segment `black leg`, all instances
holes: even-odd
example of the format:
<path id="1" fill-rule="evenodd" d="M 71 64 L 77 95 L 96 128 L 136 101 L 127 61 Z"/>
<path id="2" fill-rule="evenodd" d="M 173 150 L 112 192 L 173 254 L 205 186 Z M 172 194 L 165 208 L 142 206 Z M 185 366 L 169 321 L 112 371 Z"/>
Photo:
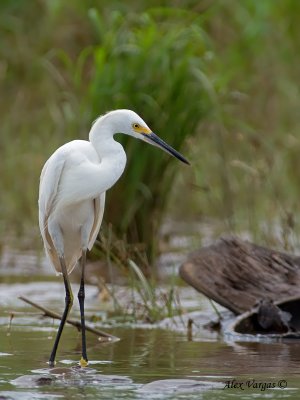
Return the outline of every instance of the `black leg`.
<path id="1" fill-rule="evenodd" d="M 65 300 L 65 307 L 64 311 L 59 327 L 56 337 L 54 345 L 49 359 L 49 363 L 50 367 L 54 367 L 55 362 L 55 358 L 58 346 L 63 329 L 69 312 L 72 306 L 73 302 L 73 296 L 70 284 L 64 259 L 62 256 L 60 259 L 61 266 L 64 282 L 66 295 Z"/>
<path id="2" fill-rule="evenodd" d="M 85 326 L 84 307 L 85 293 L 84 282 L 85 274 L 86 254 L 86 250 L 83 250 L 81 260 L 81 279 L 80 286 L 78 294 L 78 298 L 79 302 L 81 319 L 82 344 L 82 356 L 80 361 L 80 365 L 83 367 L 87 366 L 88 362 L 86 347 L 86 333 Z"/>

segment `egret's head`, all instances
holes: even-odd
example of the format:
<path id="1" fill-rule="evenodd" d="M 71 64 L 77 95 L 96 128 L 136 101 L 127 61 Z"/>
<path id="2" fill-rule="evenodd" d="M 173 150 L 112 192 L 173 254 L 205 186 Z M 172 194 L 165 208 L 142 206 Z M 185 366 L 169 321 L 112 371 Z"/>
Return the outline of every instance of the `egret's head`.
<path id="1" fill-rule="evenodd" d="M 108 125 L 109 123 L 115 134 L 116 133 L 121 133 L 129 135 L 146 142 L 150 144 L 158 147 L 162 149 L 183 162 L 189 165 L 189 162 L 182 155 L 161 139 L 154 133 L 152 131 L 140 116 L 133 111 L 124 109 L 108 112 L 103 118 Z"/>

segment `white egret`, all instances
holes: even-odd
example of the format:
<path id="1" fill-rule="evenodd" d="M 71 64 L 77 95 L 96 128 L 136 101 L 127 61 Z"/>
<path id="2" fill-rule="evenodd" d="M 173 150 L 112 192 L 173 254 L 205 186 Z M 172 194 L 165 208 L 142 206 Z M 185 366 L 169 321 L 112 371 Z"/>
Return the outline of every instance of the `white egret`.
<path id="1" fill-rule="evenodd" d="M 105 197 L 105 192 L 114 185 L 123 173 L 126 162 L 126 155 L 122 145 L 114 140 L 114 134 L 123 133 L 161 148 L 185 163 L 190 164 L 183 156 L 154 134 L 143 120 L 133 111 L 124 109 L 112 111 L 98 118 L 93 125 L 89 134 L 89 141 L 81 140 L 75 140 L 65 144 L 56 150 L 46 162 L 41 173 L 39 192 L 39 224 L 46 254 L 51 264 L 58 273 L 63 275 L 66 296 L 64 311 L 49 360 L 50 367 L 54 365 L 56 353 L 59 342 L 66 319 L 73 302 L 73 295 L 68 277 L 80 258 L 81 270 L 81 279 L 78 297 L 80 308 L 82 331 L 82 356 L 80 362 L 80 366 L 86 366 L 88 362 L 86 347 L 84 309 L 84 279 L 87 248 L 91 249 L 99 231 L 104 211 Z"/>

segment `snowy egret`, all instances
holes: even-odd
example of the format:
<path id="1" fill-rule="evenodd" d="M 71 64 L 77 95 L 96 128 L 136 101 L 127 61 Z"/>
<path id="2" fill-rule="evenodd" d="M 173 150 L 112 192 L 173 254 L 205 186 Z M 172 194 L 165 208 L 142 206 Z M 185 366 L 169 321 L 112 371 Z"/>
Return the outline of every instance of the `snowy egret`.
<path id="1" fill-rule="evenodd" d="M 83 140 L 75 140 L 65 144 L 56 150 L 47 161 L 43 167 L 40 179 L 39 196 L 39 224 L 46 254 L 50 262 L 58 274 L 62 274 L 66 293 L 64 311 L 49 360 L 50 367 L 54 365 L 57 349 L 66 319 L 73 303 L 73 295 L 68 277 L 80 258 L 81 268 L 81 280 L 78 295 L 80 309 L 82 329 L 82 354 L 80 362 L 80 366 L 86 366 L 88 362 L 86 347 L 84 309 L 84 300 L 85 296 L 84 283 L 86 256 L 87 249 L 91 249 L 99 231 L 104 211 L 105 197 L 105 192 L 114 185 L 123 173 L 126 162 L 126 154 L 121 144 L 114 140 L 114 134 L 123 133 L 161 148 L 188 165 L 190 163 L 179 153 L 153 133 L 144 121 L 133 111 L 124 109 L 112 111 L 98 118 L 94 123 L 89 134 L 89 141 Z"/>

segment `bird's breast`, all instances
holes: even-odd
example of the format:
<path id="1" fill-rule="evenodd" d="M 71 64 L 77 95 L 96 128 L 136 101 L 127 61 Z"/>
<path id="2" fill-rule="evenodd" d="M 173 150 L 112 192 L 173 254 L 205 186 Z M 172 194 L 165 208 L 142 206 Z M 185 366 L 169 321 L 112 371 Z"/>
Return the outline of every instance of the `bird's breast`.
<path id="1" fill-rule="evenodd" d="M 73 152 L 68 158 L 59 182 L 58 193 L 56 197 L 56 207 L 62 207 L 77 203 L 90 199 L 95 199 L 112 187 L 122 175 L 126 164 L 126 155 L 124 149 L 119 143 L 115 142 L 114 148 L 107 148 L 105 153 L 100 154 L 95 158 L 86 152 Z"/>

